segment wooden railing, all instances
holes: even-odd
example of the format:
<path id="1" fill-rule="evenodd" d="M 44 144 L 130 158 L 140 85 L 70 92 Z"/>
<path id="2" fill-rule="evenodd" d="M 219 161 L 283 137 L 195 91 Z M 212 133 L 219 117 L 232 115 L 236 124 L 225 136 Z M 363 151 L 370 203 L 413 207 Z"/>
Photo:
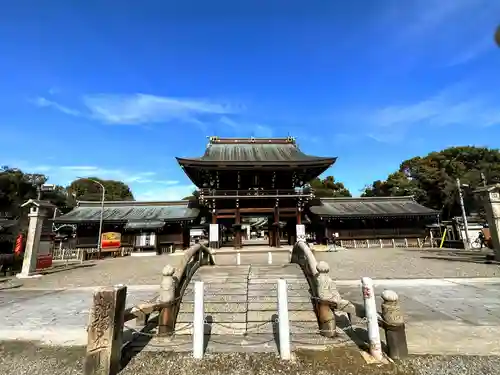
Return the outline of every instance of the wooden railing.
<path id="1" fill-rule="evenodd" d="M 204 198 L 207 199 L 216 197 L 219 198 L 252 198 L 275 197 L 281 197 L 286 196 L 291 198 L 296 197 L 312 197 L 312 191 L 306 191 L 290 189 L 281 189 L 263 190 L 257 189 L 243 190 L 245 189 L 237 190 L 230 190 L 208 189 L 200 189 L 200 198 Z"/>

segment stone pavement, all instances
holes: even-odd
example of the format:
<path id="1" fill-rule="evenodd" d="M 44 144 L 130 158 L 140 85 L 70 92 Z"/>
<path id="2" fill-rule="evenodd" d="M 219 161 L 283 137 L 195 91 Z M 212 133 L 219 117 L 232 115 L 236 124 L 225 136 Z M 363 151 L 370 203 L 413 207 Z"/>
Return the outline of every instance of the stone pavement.
<path id="1" fill-rule="evenodd" d="M 158 347 L 171 347 L 177 350 L 191 350 L 191 340 L 194 304 L 193 300 L 194 281 L 204 281 L 204 299 L 207 324 L 205 328 L 206 333 L 211 335 L 207 343 L 207 352 L 237 352 L 241 351 L 262 352 L 277 351 L 276 343 L 277 331 L 277 279 L 287 280 L 290 333 L 292 349 L 307 347 L 322 349 L 333 346 L 338 347 L 355 346 L 354 342 L 339 328 L 337 339 L 330 339 L 319 335 L 317 319 L 311 301 L 308 284 L 299 266 L 295 264 L 283 265 L 258 265 L 202 267 L 195 275 L 184 296 L 176 324 L 176 337 L 174 341 L 157 338 L 152 341 L 152 345 L 146 346 L 145 350 L 154 350 Z M 189 335 L 187 339 L 181 336 Z"/>
<path id="2" fill-rule="evenodd" d="M 385 289 L 393 289 L 400 294 L 403 308 L 406 314 L 408 341 L 411 352 L 417 354 L 443 354 L 496 355 L 500 354 L 500 297 L 498 293 L 500 286 L 500 278 L 488 279 L 434 279 L 408 280 L 376 280 L 375 285 L 377 296 Z M 47 343 L 67 345 L 86 345 L 86 327 L 93 288 L 75 288 L 63 290 L 39 290 L 17 289 L 0 292 L 0 340 L 37 340 Z M 152 299 L 157 295 L 158 285 L 138 285 L 129 287 L 128 306 Z M 343 295 L 354 302 L 361 303 L 360 287 L 358 282 L 340 280 L 337 285 Z M 269 279 L 274 276 L 269 272 Z"/>

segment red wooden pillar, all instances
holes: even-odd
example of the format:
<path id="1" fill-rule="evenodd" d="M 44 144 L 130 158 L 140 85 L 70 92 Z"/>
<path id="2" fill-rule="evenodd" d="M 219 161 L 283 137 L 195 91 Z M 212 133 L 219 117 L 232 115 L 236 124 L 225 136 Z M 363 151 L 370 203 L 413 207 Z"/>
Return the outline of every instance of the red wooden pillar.
<path id="1" fill-rule="evenodd" d="M 234 233 L 234 248 L 239 249 L 243 246 L 240 245 L 242 244 L 241 237 L 241 220 L 240 211 L 239 207 L 237 207 L 235 213 L 235 220 Z"/>
<path id="2" fill-rule="evenodd" d="M 275 239 L 274 242 L 274 246 L 279 248 L 280 246 L 280 231 L 279 218 L 280 220 L 279 213 L 279 209 L 278 202 L 276 202 L 276 205 L 274 211 L 274 224 L 273 222 L 274 230 L 274 235 Z"/>

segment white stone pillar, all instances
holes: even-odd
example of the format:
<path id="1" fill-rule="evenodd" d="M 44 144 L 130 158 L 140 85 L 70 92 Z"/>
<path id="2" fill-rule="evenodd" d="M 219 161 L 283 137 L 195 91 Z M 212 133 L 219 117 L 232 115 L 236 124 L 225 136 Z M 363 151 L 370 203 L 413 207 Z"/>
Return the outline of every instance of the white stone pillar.
<path id="1" fill-rule="evenodd" d="M 219 224 L 210 224 L 209 231 L 209 246 L 216 249 L 219 248 Z"/>
<path id="2" fill-rule="evenodd" d="M 36 274 L 35 275 L 37 262 L 38 252 L 43 223 L 45 216 L 44 209 L 36 206 L 30 207 L 29 220 L 29 224 L 26 244 L 22 268 L 21 273 L 15 275 L 19 278 L 27 278 L 41 276 Z"/>
<path id="3" fill-rule="evenodd" d="M 305 229 L 305 225 L 303 224 L 296 224 L 296 241 L 306 241 Z"/>

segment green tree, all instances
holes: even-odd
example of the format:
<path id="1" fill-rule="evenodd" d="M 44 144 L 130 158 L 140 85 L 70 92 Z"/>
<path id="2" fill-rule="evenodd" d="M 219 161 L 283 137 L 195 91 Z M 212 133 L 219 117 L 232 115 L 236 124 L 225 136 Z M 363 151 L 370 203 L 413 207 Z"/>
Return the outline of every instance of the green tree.
<path id="1" fill-rule="evenodd" d="M 194 190 L 190 196 L 187 196 L 182 199 L 183 200 L 198 200 L 199 196 L 199 194 L 198 190 Z"/>
<path id="2" fill-rule="evenodd" d="M 88 179 L 77 179 L 70 184 L 67 189 L 69 195 L 73 197 L 77 200 L 86 201 L 100 201 L 102 198 L 102 189 L 98 184 Z M 110 201 L 133 201 L 134 197 L 129 186 L 120 181 L 100 179 L 96 177 L 91 177 L 91 179 L 99 182 L 105 186 L 105 200 Z"/>
<path id="3" fill-rule="evenodd" d="M 456 178 L 460 178 L 461 184 L 468 186 L 463 188 L 464 200 L 468 212 L 481 211 L 481 205 L 472 191 L 482 185 L 482 173 L 487 183 L 500 183 L 500 150 L 481 147 L 463 146 L 465 147 L 451 147 L 438 152 L 432 152 L 423 157 L 416 157 L 403 161 L 397 171 L 388 176 L 387 180 L 378 180 L 365 188 L 362 196 L 394 196 L 413 195 L 419 203 L 441 211 L 444 218 L 460 215 L 460 209 L 457 198 Z"/>
<path id="4" fill-rule="evenodd" d="M 21 205 L 29 199 L 37 199 L 37 187 L 47 182 L 47 176 L 40 174 L 31 174 L 23 173 L 20 169 L 4 166 L 0 168 L 0 211 L 8 213 L 13 216 L 19 216 L 21 213 Z M 70 202 L 65 188 L 61 186 L 56 186 L 54 191 L 43 193 L 42 199 L 48 200 L 57 206 L 61 211 L 66 212 L 71 209 L 72 206 Z"/>
<path id="5" fill-rule="evenodd" d="M 344 185 L 342 182 L 336 182 L 333 176 L 327 176 L 325 179 L 316 178 L 310 182 L 311 187 L 314 191 L 316 197 L 350 197 L 352 196 L 350 192 Z"/>

